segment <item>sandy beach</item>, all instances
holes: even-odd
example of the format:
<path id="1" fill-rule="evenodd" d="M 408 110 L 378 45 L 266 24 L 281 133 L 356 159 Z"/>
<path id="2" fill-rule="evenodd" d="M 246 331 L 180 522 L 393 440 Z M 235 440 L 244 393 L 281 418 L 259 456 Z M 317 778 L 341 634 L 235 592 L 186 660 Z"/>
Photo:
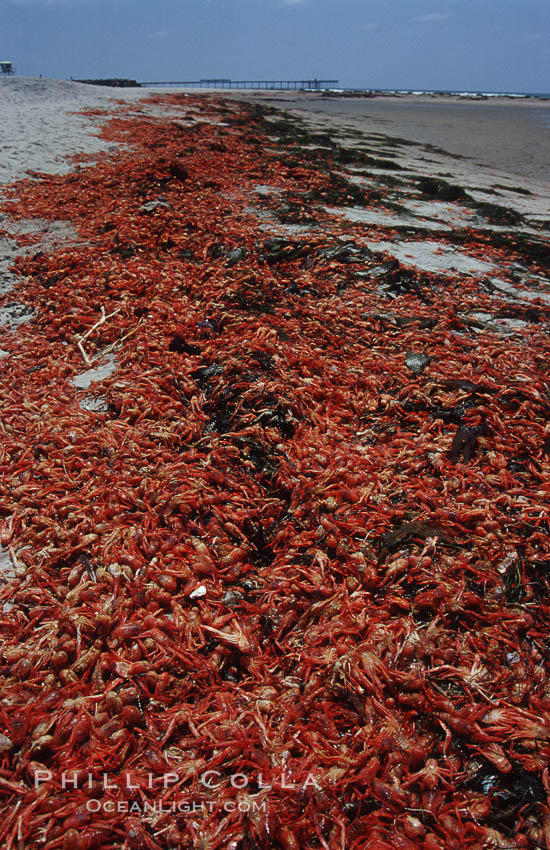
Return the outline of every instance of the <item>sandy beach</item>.
<path id="1" fill-rule="evenodd" d="M 9 850 L 203 850 L 412 850 L 549 849 L 550 575 L 549 479 L 550 217 L 544 126 L 528 104 L 374 100 L 359 103 L 299 96 L 99 89 L 69 82 L 14 78 L 0 81 L 0 405 L 0 846 Z"/>
<path id="2" fill-rule="evenodd" d="M 105 89 L 86 86 L 64 81 L 54 81 L 32 78 L 0 77 L 0 119 L 2 123 L 2 139 L 0 143 L 0 183 L 8 183 L 25 175 L 30 170 L 54 173 L 63 173 L 75 167 L 66 157 L 81 153 L 93 154 L 103 150 L 109 150 L 109 146 L 95 135 L 96 128 L 90 120 L 75 114 L 86 109 L 101 109 L 113 104 L 119 99 L 119 94 Z"/>
<path id="3" fill-rule="evenodd" d="M 480 202 L 503 204 L 536 222 L 550 221 L 550 138 L 548 102 L 502 98 L 474 101 L 452 96 L 402 95 L 364 98 L 328 97 L 313 93 L 250 92 L 226 91 L 222 97 L 246 104 L 260 103 L 279 108 L 304 121 L 311 130 L 337 132 L 345 146 L 353 147 L 361 136 L 372 152 L 388 163 L 387 137 L 400 138 L 418 143 L 392 150 L 387 177 L 401 171 L 453 180 Z M 98 152 L 114 153 L 120 145 L 106 142 L 98 136 L 106 114 L 118 104 L 135 105 L 136 113 L 158 118 L 170 112 L 178 114 L 177 106 L 141 105 L 148 94 L 193 96 L 193 89 L 111 89 L 68 82 L 27 78 L 0 78 L 0 116 L 4 127 L 0 152 L 0 183 L 6 184 L 29 173 L 64 173 L 83 166 L 89 153 L 91 162 Z M 58 244 L 73 235 L 65 223 L 37 222 L 12 224 L 12 233 Z M 9 269 L 14 259 L 23 249 L 5 237 L 0 244 L 0 291 L 12 280 Z M 436 222 L 448 215 L 456 221 L 457 209 L 439 209 L 431 203 Z M 388 213 L 372 211 L 366 216 L 372 224 L 389 222 Z M 198 96 L 208 98 L 218 94 L 212 90 Z M 376 169 L 383 177 L 384 167 Z M 395 195 L 402 200 L 400 188 Z"/>
<path id="4" fill-rule="evenodd" d="M 223 91 L 222 96 L 246 102 L 268 103 L 326 126 L 360 129 L 369 132 L 398 136 L 436 147 L 478 166 L 532 179 L 550 193 L 550 101 L 499 97 L 482 100 L 448 96 L 406 95 L 360 98 L 329 96 L 307 93 Z M 8 182 L 23 174 L 28 169 L 60 171 L 70 167 L 63 157 L 84 150 L 92 154 L 109 147 L 92 135 L 89 121 L 76 118 L 68 123 L 68 114 L 84 109 L 101 109 L 119 102 L 137 102 L 152 92 L 163 94 L 182 92 L 197 94 L 194 89 L 110 89 L 69 82 L 18 78 L 0 78 L 0 115 L 3 125 L 2 147 L 0 151 L 0 182 Z M 216 90 L 204 91 L 206 97 L 219 94 Z"/>
<path id="5" fill-rule="evenodd" d="M 326 97 L 303 93 L 297 95 L 256 93 L 251 99 L 267 101 L 300 115 L 323 120 L 330 125 L 337 123 L 374 132 L 398 136 L 438 147 L 449 153 L 468 159 L 473 166 L 488 167 L 545 183 L 550 193 L 550 101 L 497 97 L 483 100 L 449 96 L 403 95 L 364 98 Z"/>

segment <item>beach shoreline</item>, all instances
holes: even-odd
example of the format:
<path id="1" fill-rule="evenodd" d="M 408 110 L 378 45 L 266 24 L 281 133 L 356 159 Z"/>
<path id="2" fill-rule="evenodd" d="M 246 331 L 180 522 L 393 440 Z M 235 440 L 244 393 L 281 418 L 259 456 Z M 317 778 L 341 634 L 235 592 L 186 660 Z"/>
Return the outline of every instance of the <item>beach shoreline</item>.
<path id="1" fill-rule="evenodd" d="M 336 132 L 350 128 L 363 132 L 402 137 L 411 141 L 436 147 L 454 158 L 459 157 L 473 168 L 491 169 L 525 180 L 550 198 L 550 100 L 502 95 L 487 97 L 442 94 L 376 93 L 363 95 L 325 92 L 206 89 L 155 87 L 120 89 L 69 82 L 14 77 L 0 80 L 0 114 L 4 128 L 3 146 L 0 150 L 0 184 L 23 175 L 19 163 L 29 159 L 29 167 L 40 171 L 41 147 L 48 143 L 40 135 L 53 137 L 47 153 L 53 158 L 53 144 L 57 143 L 61 153 L 88 149 L 92 155 L 105 147 L 91 133 L 81 132 L 83 121 L 71 123 L 67 138 L 61 129 L 66 117 L 48 102 L 48 86 L 55 85 L 69 108 L 72 101 L 74 110 L 108 108 L 115 103 L 138 104 L 151 95 L 170 96 L 175 94 L 205 97 L 220 97 L 244 103 L 259 103 L 281 109 L 318 125 L 323 123 Z M 24 98 L 15 104 L 9 101 L 10 89 L 16 91 L 20 83 L 33 85 L 33 115 L 29 114 Z M 67 167 L 58 156 L 52 171 Z M 45 100 L 41 100 L 40 91 L 45 92 Z"/>
<path id="2" fill-rule="evenodd" d="M 265 103 L 318 122 L 322 121 L 330 125 L 352 126 L 365 132 L 376 132 L 403 137 L 412 141 L 437 146 L 451 155 L 466 158 L 473 167 L 490 168 L 536 182 L 550 195 L 550 101 L 501 97 L 481 99 L 449 95 L 380 95 L 353 98 L 310 93 L 248 92 L 224 92 L 224 96 L 251 103 Z"/>
<path id="3" fill-rule="evenodd" d="M 15 78 L 0 81 L 2 93 L 12 95 L 3 99 L 2 112 L 5 131 L 0 158 L 0 186 L 26 175 L 26 169 L 35 180 L 43 173 L 62 173 L 83 168 L 99 154 L 115 155 L 120 146 L 101 139 L 101 126 L 115 110 L 130 116 L 162 120 L 178 119 L 178 104 L 184 109 L 187 97 L 197 104 L 217 101 L 276 110 L 273 114 L 296 122 L 312 133 L 329 134 L 335 144 L 367 154 L 371 164 L 368 170 L 360 169 L 352 179 L 381 186 L 389 202 L 402 210 L 397 218 L 386 211 L 356 211 L 357 219 L 382 228 L 392 224 L 433 227 L 447 215 L 452 225 L 468 222 L 462 211 L 440 205 L 438 197 L 411 205 L 407 198 L 417 179 L 429 178 L 449 183 L 466 193 L 474 205 L 496 205 L 529 223 L 529 228 L 547 227 L 550 220 L 550 179 L 516 174 L 505 165 L 522 159 L 522 140 L 527 139 L 530 147 L 537 144 L 541 133 L 547 142 L 550 132 L 528 121 L 514 123 L 516 116 L 530 116 L 532 105 L 512 98 L 497 98 L 465 105 L 461 97 L 450 95 L 386 95 L 356 99 L 309 92 L 167 89 L 154 88 L 116 89 L 63 81 Z M 0 216 L 6 234 L 0 243 L 0 290 L 8 291 L 15 281 L 10 268 L 16 257 L 32 248 L 18 245 L 22 233 L 44 246 L 59 241 L 60 233 L 43 221 L 11 222 Z M 506 155 L 493 155 L 493 162 L 480 163 L 467 153 L 467 141 L 472 142 L 472 125 L 477 130 L 476 147 L 487 161 L 495 151 L 495 139 L 507 139 Z M 417 216 L 419 210 L 435 219 L 423 226 Z M 448 150 L 450 134 L 461 153 Z M 541 108 L 550 121 L 550 101 Z M 499 230 L 499 222 L 488 225 Z M 476 226 L 486 226 L 481 218 Z"/>

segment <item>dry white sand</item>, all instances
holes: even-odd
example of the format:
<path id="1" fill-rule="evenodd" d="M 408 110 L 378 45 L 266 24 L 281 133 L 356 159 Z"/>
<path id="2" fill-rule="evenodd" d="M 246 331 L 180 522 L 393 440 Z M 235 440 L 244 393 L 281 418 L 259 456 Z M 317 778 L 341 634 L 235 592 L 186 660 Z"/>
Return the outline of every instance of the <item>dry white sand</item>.
<path id="1" fill-rule="evenodd" d="M 0 137 L 0 183 L 8 183 L 26 175 L 28 170 L 40 171 L 48 173 L 65 173 L 75 167 L 65 159 L 73 153 L 92 154 L 111 149 L 117 146 L 96 137 L 101 125 L 101 116 L 90 118 L 73 114 L 82 110 L 111 108 L 116 100 L 134 101 L 144 97 L 144 92 L 138 89 L 110 89 L 71 82 L 21 77 L 0 77 L 0 119 L 2 130 Z"/>

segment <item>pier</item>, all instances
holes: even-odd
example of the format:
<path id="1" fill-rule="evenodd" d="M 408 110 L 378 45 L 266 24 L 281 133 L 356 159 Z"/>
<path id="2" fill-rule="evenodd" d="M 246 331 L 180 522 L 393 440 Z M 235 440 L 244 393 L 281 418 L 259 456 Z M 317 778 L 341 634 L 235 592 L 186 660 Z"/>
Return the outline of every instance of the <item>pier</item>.
<path id="1" fill-rule="evenodd" d="M 206 88 L 239 89 L 291 90 L 323 90 L 338 87 L 339 80 L 322 80 L 317 78 L 306 80 L 233 80 L 226 78 L 204 78 L 199 80 L 175 81 L 155 81 L 141 82 L 140 86 L 159 87 Z"/>

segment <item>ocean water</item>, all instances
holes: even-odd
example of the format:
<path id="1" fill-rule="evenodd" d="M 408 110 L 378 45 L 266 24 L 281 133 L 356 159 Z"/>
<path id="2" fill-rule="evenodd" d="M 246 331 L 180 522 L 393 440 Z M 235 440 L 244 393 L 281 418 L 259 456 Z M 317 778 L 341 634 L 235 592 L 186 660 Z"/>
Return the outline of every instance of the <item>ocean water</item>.
<path id="1" fill-rule="evenodd" d="M 449 95 L 468 98 L 477 98 L 482 99 L 507 97 L 520 99 L 529 98 L 534 98 L 542 100 L 550 100 L 550 93 L 530 92 L 496 92 L 482 91 L 460 90 L 437 90 L 415 89 L 379 89 L 357 88 L 346 87 L 340 90 L 346 92 L 379 92 L 383 94 L 402 94 L 425 95 Z"/>

